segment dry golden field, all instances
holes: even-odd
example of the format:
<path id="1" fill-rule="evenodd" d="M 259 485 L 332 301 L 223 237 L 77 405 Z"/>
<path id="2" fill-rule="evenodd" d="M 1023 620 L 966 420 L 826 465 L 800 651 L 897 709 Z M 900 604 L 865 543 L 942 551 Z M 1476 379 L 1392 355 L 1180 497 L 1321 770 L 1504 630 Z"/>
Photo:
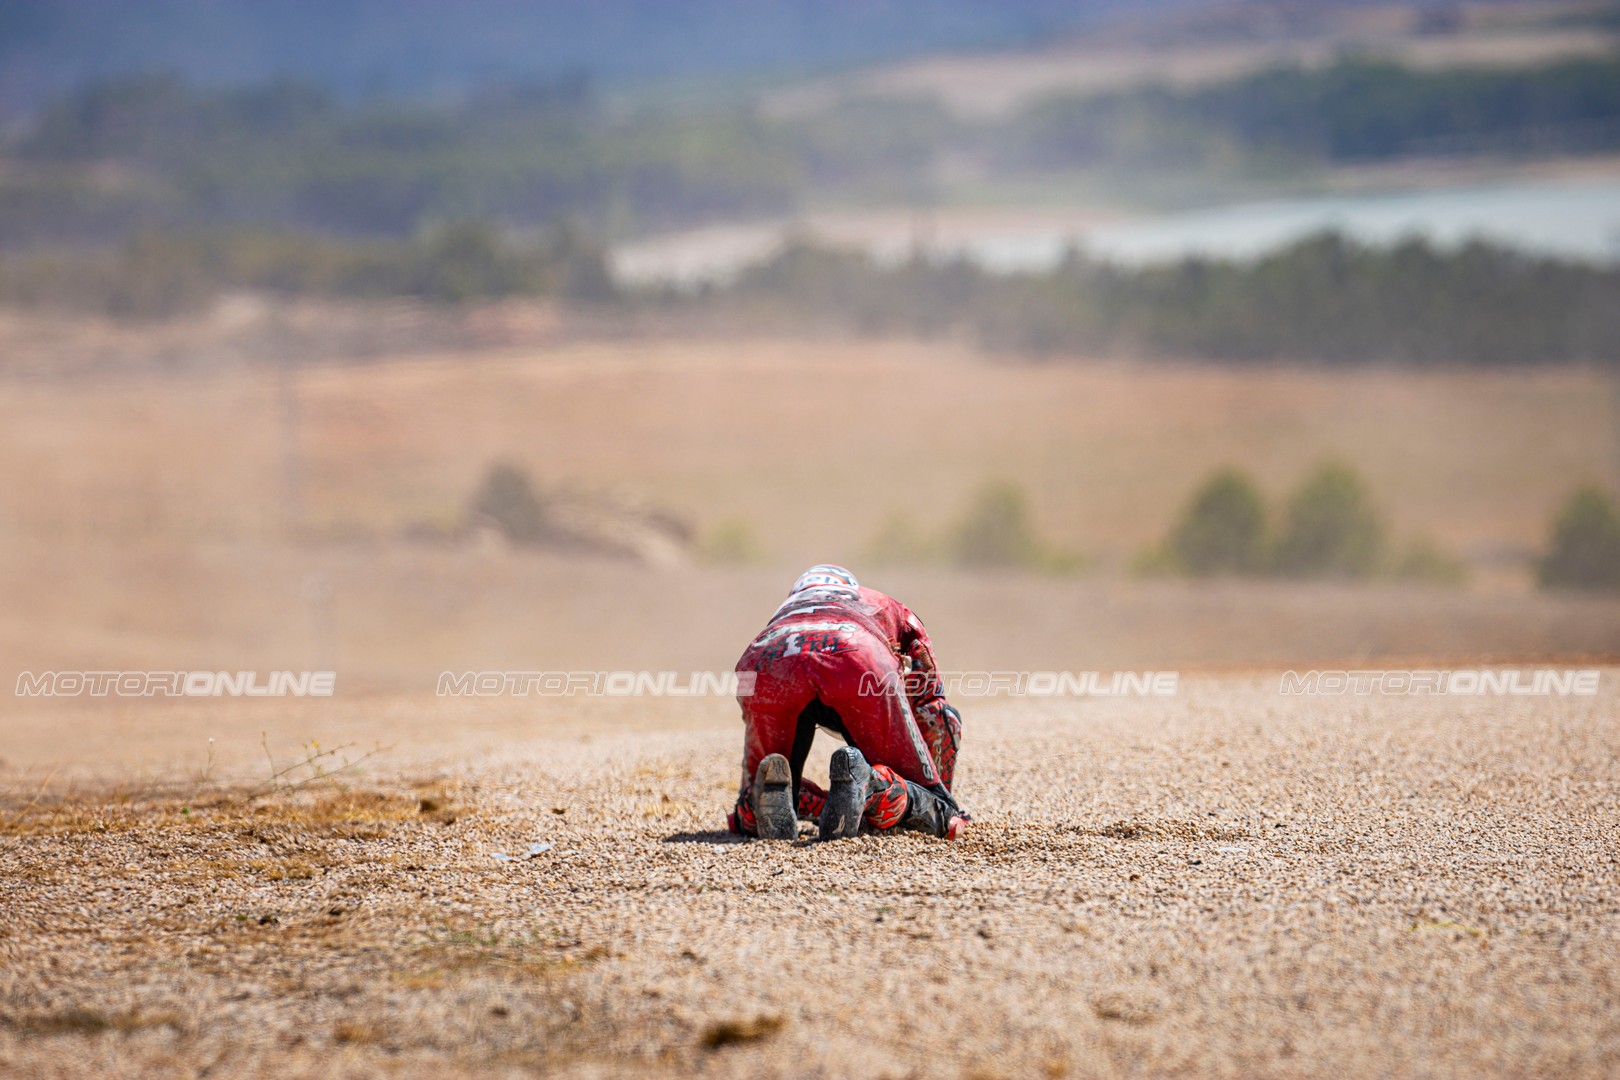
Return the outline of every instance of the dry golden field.
<path id="1" fill-rule="evenodd" d="M 1544 542 L 1550 515 L 1577 483 L 1603 481 L 1620 469 L 1620 423 L 1612 381 L 1585 369 L 1501 372 L 1274 369 L 1109 361 L 1028 363 L 949 345 L 720 339 L 676 342 L 600 341 L 443 353 L 341 366 L 312 362 L 289 378 L 263 368 L 222 365 L 220 372 L 13 378 L 0 385 L 0 533 L 15 541 L 204 545 L 278 539 L 289 525 L 284 480 L 292 457 L 303 489 L 297 529 L 330 539 L 388 539 L 414 523 L 456 520 L 487 464 L 506 458 L 529 469 L 541 485 L 622 491 L 666 507 L 702 528 L 737 521 L 757 536 L 762 560 L 787 564 L 828 557 L 854 560 L 888 516 L 904 513 L 924 532 L 943 528 L 987 479 L 1021 483 L 1048 539 L 1094 557 L 1122 562 L 1164 532 L 1195 485 L 1220 464 L 1247 468 L 1277 501 L 1322 457 L 1342 456 L 1362 471 L 1398 534 L 1428 533 L 1478 559 L 1528 556 Z"/>

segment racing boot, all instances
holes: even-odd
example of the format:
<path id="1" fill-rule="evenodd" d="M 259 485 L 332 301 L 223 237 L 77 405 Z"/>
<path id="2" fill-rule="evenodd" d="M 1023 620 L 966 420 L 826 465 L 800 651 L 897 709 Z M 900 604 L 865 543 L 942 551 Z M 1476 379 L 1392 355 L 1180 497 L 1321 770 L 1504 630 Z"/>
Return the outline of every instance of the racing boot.
<path id="1" fill-rule="evenodd" d="M 830 785 L 819 821 L 819 838 L 824 841 L 855 837 L 859 833 L 866 807 L 873 785 L 873 772 L 860 751 L 853 746 L 844 746 L 833 752 L 829 768 Z"/>
<path id="2" fill-rule="evenodd" d="M 971 819 L 950 797 L 913 782 L 905 781 L 907 808 L 899 823 L 900 827 L 923 832 L 949 840 L 957 839 Z"/>
<path id="3" fill-rule="evenodd" d="M 758 766 L 751 789 L 757 836 L 764 840 L 797 840 L 798 834 L 791 769 L 786 758 L 778 753 L 765 756 Z"/>

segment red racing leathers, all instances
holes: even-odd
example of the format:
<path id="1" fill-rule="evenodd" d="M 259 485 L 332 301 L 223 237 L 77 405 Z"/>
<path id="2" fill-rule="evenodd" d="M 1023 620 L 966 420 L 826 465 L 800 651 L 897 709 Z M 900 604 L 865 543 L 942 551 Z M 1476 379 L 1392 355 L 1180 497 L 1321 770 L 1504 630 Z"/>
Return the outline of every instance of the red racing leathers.
<path id="1" fill-rule="evenodd" d="M 755 834 L 750 787 L 761 759 L 776 752 L 789 758 L 800 816 L 818 816 L 825 794 L 816 784 L 802 779 L 802 768 L 817 726 L 827 727 L 859 749 L 873 767 L 875 793 L 868 799 L 865 822 L 876 829 L 898 825 L 908 808 L 904 780 L 932 789 L 949 799 L 960 738 L 960 718 L 944 699 L 929 638 L 919 619 L 906 606 L 884 594 L 865 587 L 821 586 L 793 593 L 740 657 L 735 670 L 755 676 L 750 693 L 746 676 L 739 697 L 745 728 L 741 791 L 729 824 L 737 832 Z"/>

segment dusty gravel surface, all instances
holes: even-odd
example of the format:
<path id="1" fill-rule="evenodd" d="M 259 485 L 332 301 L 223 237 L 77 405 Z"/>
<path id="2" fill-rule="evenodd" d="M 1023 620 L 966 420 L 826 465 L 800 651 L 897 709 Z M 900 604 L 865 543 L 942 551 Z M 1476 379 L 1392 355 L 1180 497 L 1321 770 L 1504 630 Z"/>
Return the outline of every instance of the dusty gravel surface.
<path id="1" fill-rule="evenodd" d="M 1274 674 L 1189 680 L 1172 700 L 969 702 L 960 789 L 979 820 L 958 844 L 901 834 L 829 844 L 736 843 L 716 829 L 735 788 L 736 726 L 681 723 L 682 730 L 538 730 L 466 753 L 456 737 L 383 756 L 331 781 L 244 802 L 236 783 L 73 794 L 0 772 L 0 1073 L 19 1075 L 575 1075 L 1040 1076 L 1614 1076 L 1620 1069 L 1620 672 L 1607 670 L 1597 699 L 1281 698 Z"/>

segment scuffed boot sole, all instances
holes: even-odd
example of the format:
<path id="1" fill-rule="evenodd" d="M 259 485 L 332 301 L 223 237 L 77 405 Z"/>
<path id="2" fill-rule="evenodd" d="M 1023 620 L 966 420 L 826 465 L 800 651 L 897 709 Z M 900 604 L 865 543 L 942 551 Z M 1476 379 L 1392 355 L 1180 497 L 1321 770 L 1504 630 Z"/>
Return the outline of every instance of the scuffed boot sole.
<path id="1" fill-rule="evenodd" d="M 819 822 L 819 839 L 824 841 L 856 837 L 860 830 L 871 786 L 872 770 L 859 750 L 852 746 L 846 746 L 834 751 L 829 770 L 831 783 Z"/>
<path id="2" fill-rule="evenodd" d="M 756 771 L 753 788 L 754 809 L 757 835 L 762 840 L 797 840 L 798 828 L 791 771 L 788 761 L 782 754 L 771 754 L 762 760 Z"/>

